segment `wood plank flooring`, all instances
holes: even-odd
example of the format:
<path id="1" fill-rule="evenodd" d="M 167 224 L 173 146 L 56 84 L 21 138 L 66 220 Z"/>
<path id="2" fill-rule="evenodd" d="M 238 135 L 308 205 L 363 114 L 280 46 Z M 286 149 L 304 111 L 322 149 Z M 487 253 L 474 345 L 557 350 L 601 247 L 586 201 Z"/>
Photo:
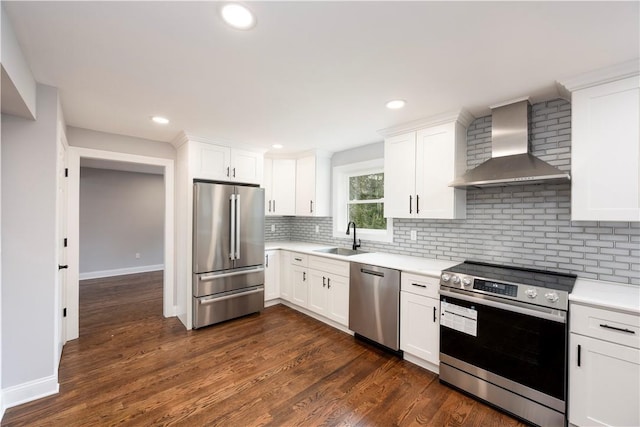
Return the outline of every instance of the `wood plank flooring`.
<path id="1" fill-rule="evenodd" d="M 281 426 L 523 426 L 518 421 L 440 384 L 436 375 L 360 342 L 352 337 L 282 305 L 267 308 L 261 313 L 195 331 L 186 331 L 177 318 L 162 318 L 162 272 L 82 281 L 80 288 L 80 338 L 65 345 L 59 372 L 60 394 L 8 409 L 1 426 L 101 426 L 116 425 L 139 426 L 253 426 L 258 425 Z"/>

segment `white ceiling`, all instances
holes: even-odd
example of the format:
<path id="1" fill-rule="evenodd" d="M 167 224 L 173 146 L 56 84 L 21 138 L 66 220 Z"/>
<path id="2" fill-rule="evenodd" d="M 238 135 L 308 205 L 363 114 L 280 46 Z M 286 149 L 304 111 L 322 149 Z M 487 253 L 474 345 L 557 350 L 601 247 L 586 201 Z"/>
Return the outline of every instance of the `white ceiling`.
<path id="1" fill-rule="evenodd" d="M 639 57 L 640 2 L 246 2 L 257 16 L 257 26 L 251 31 L 232 30 L 218 16 L 219 2 L 3 2 L 37 82 L 58 87 L 67 125 L 161 141 L 172 141 L 180 131 L 221 142 L 268 149 L 273 143 L 282 143 L 287 151 L 315 148 L 337 151 L 382 140 L 378 130 L 398 124 L 464 108 L 478 117 L 489 113 L 488 105 L 528 95 L 535 101 L 557 97 L 555 82 Z M 385 109 L 385 101 L 397 98 L 408 100 L 406 108 L 397 112 Z M 165 127 L 150 122 L 150 115 L 166 115 L 172 122 Z"/>

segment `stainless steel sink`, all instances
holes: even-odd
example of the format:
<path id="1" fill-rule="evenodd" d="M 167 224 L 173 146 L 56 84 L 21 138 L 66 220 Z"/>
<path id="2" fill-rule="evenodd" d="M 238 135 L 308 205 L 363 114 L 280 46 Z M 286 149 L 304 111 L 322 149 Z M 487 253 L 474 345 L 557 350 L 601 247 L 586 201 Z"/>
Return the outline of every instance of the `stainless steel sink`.
<path id="1" fill-rule="evenodd" d="M 349 256 L 368 253 L 368 252 L 360 250 L 356 250 L 345 248 L 340 248 L 334 247 L 336 248 L 332 248 L 320 249 L 314 250 L 314 252 L 320 252 L 333 254 L 345 256 Z"/>

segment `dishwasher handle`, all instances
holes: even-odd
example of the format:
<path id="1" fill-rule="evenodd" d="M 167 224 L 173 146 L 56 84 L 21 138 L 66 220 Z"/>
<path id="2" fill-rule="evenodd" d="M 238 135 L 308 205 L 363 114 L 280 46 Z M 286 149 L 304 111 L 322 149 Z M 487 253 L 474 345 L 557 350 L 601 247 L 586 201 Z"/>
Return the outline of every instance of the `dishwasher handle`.
<path id="1" fill-rule="evenodd" d="M 384 272 L 381 272 L 362 268 L 360 269 L 361 273 L 373 275 L 380 277 L 384 277 Z"/>

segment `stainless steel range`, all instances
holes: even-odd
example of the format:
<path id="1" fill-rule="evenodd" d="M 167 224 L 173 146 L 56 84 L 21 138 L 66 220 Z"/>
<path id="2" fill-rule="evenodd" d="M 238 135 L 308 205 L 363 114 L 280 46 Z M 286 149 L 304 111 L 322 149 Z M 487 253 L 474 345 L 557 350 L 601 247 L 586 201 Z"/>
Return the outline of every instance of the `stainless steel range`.
<path id="1" fill-rule="evenodd" d="M 568 330 L 567 326 L 568 296 L 574 285 L 577 276 L 573 275 L 467 261 L 443 271 L 440 280 L 441 315 L 440 330 L 440 381 L 466 392 L 530 423 L 542 426 L 566 426 L 567 375 L 567 350 Z"/>

